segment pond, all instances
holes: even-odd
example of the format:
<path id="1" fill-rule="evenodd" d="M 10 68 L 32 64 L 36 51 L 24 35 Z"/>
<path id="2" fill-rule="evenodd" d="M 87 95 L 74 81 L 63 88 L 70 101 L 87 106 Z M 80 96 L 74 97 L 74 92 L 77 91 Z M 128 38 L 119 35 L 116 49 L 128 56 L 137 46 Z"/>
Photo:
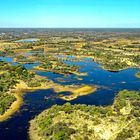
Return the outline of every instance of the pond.
<path id="1" fill-rule="evenodd" d="M 15 42 L 24 43 L 30 43 L 39 41 L 41 39 L 34 38 L 31 38 L 27 39 L 22 39 Z"/>
<path id="2" fill-rule="evenodd" d="M 102 69 L 101 65 L 98 64 L 92 61 L 93 60 L 88 58 L 80 61 L 71 61 L 70 59 L 64 62 L 70 65 L 74 65 L 73 64 L 77 65 L 81 67 L 80 72 L 87 73 L 87 76 L 77 76 L 73 74 L 66 76 L 63 75 L 50 72 L 42 72 L 40 71 L 36 73 L 36 74 L 47 77 L 57 83 L 64 85 L 77 84 L 81 84 L 96 85 L 100 87 L 95 93 L 88 95 L 79 97 L 71 102 L 73 104 L 82 104 L 102 106 L 111 105 L 113 102 L 114 98 L 118 92 L 119 91 L 124 89 L 140 91 L 140 79 L 136 77 L 135 78 L 135 73 L 139 71 L 140 69 L 136 68 L 131 68 L 127 69 L 117 72 L 110 72 L 106 70 Z M 50 107 L 55 104 L 62 105 L 67 102 L 63 100 L 58 98 L 57 99 L 57 94 L 52 90 L 54 89 L 51 89 L 47 90 L 39 90 L 34 92 L 30 92 L 24 95 L 24 104 L 19 111 L 12 118 L 5 122 L 1 123 L 0 124 L 0 139 L 3 140 L 11 140 L 9 139 L 18 140 L 24 140 L 28 139 L 28 131 L 29 121 L 34 118 L 34 117 L 45 109 Z M 0 60 L 7 61 L 5 62 L 9 62 L 14 65 L 18 64 L 14 62 L 12 58 L 0 57 Z M 33 69 L 33 66 L 38 66 L 39 64 L 35 63 L 37 64 L 24 64 L 24 66 L 28 69 Z M 45 96 L 48 97 L 48 101 L 44 99 Z M 53 97 L 54 98 L 49 98 L 49 97 Z"/>

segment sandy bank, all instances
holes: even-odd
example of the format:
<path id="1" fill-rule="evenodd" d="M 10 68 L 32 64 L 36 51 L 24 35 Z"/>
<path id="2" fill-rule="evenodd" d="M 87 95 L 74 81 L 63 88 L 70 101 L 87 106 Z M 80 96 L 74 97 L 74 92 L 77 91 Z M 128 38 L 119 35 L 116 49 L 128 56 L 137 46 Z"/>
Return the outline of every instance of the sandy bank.
<path id="1" fill-rule="evenodd" d="M 72 95 L 65 96 L 59 97 L 64 100 L 69 101 L 73 100 L 80 96 L 84 96 L 92 93 L 96 91 L 97 89 L 98 88 L 94 87 L 86 85 L 87 86 L 83 86 L 74 90 L 71 90 L 72 94 Z"/>
<path id="2" fill-rule="evenodd" d="M 14 101 L 9 109 L 2 115 L 0 115 L 0 122 L 4 121 L 11 117 L 14 113 L 18 111 L 23 102 L 23 99 L 21 95 L 18 94 L 20 93 L 14 93 L 13 95 L 15 96 L 16 100 L 17 101 Z"/>
<path id="3" fill-rule="evenodd" d="M 31 91 L 32 92 L 38 90 L 49 89 L 53 89 L 56 93 L 67 92 L 71 92 L 72 94 L 68 96 L 66 95 L 60 96 L 61 99 L 69 101 L 72 100 L 76 99 L 78 96 L 82 96 L 90 94 L 96 91 L 97 89 L 96 87 L 85 85 L 86 86 L 76 85 L 69 85 L 65 86 L 58 84 L 57 84 L 50 80 L 46 79 L 48 81 L 41 83 L 41 86 L 35 87 L 30 87 L 23 81 L 19 81 L 19 83 L 8 93 L 14 95 L 16 98 L 16 100 L 11 106 L 4 114 L 0 116 L 0 121 L 2 121 L 6 120 L 11 117 L 14 113 L 18 111 L 21 106 L 23 102 L 23 100 L 22 95 L 27 92 Z M 36 76 L 36 78 L 41 79 L 41 78 L 44 79 L 44 78 L 40 76 Z"/>

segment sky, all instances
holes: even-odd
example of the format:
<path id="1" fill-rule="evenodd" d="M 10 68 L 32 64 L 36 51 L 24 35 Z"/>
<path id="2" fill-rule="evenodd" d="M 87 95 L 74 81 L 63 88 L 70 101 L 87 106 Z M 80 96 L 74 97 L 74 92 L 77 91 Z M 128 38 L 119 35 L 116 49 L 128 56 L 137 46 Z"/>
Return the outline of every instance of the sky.
<path id="1" fill-rule="evenodd" d="M 140 28 L 140 0 L 0 0 L 0 28 L 36 28 Z"/>

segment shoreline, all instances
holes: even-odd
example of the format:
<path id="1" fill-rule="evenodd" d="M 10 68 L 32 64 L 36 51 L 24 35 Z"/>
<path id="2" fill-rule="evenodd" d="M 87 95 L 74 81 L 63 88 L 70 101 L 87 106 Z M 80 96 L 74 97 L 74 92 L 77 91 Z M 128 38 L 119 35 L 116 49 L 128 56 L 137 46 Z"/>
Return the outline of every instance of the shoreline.
<path id="1" fill-rule="evenodd" d="M 13 94 L 16 99 L 16 101 L 14 101 L 11 105 L 9 109 L 7 109 L 7 111 L 2 115 L 0 115 L 0 122 L 6 121 L 8 119 L 15 113 L 17 112 L 23 103 L 23 100 L 22 95 L 17 94 L 19 93 L 14 93 L 16 94 Z"/>
<path id="2" fill-rule="evenodd" d="M 35 120 L 31 120 L 29 121 L 30 127 L 28 129 L 28 134 L 29 140 L 40 140 L 41 138 L 38 134 L 38 129 L 36 125 Z"/>
<path id="3" fill-rule="evenodd" d="M 97 91 L 97 87 L 87 86 L 83 86 L 79 88 L 72 91 L 72 95 L 70 95 L 59 97 L 64 100 L 69 101 L 76 99 L 78 97 L 88 95 L 93 93 Z"/>
<path id="4" fill-rule="evenodd" d="M 9 91 L 9 94 L 11 94 L 16 98 L 16 102 L 15 100 L 3 115 L 0 115 L 0 122 L 6 121 L 8 119 L 18 111 L 22 105 L 24 103 L 22 95 L 23 96 L 25 94 L 27 93 L 25 92 L 30 92 L 30 91 L 32 92 L 37 90 L 50 89 L 47 87 L 45 87 L 42 83 L 41 86 L 37 87 L 28 87 L 26 83 L 22 81 L 18 81 L 20 82 L 14 87 L 16 89 L 11 89 L 11 91 Z"/>
<path id="5" fill-rule="evenodd" d="M 69 98 L 70 99 L 67 99 L 67 95 L 59 96 L 60 99 L 67 100 L 65 101 L 70 101 L 76 99 L 77 97 L 87 95 L 92 93 L 96 91 L 97 89 L 97 87 L 95 86 L 87 86 L 89 85 L 82 86 L 84 85 L 78 86 L 72 86 L 74 85 L 65 86 L 57 84 L 50 80 L 44 83 L 41 83 L 41 86 L 35 87 L 30 87 L 23 81 L 19 81 L 19 82 L 10 92 L 9 90 L 9 94 L 13 94 L 16 98 L 16 101 L 14 101 L 7 111 L 2 115 L 0 117 L 0 122 L 6 121 L 8 119 L 18 111 L 24 102 L 22 96 L 28 92 L 33 92 L 37 90 L 43 90 L 52 89 L 59 95 L 59 93 L 64 92 L 70 92 L 72 93 Z M 44 78 L 41 76 L 36 76 L 39 78 Z"/>
<path id="6" fill-rule="evenodd" d="M 58 74 L 63 74 L 64 75 L 71 74 L 75 74 L 77 76 L 87 76 L 88 74 L 89 73 L 85 73 L 75 72 L 77 71 L 73 72 L 65 73 L 58 71 L 53 71 L 43 68 L 42 68 L 39 66 L 35 66 L 32 68 L 35 68 L 37 70 L 50 72 Z"/>
<path id="7" fill-rule="evenodd" d="M 113 70 L 105 67 L 104 64 L 95 59 L 95 57 L 93 56 L 76 56 L 74 57 L 81 58 L 90 58 L 94 60 L 92 61 L 100 65 L 100 67 L 104 70 L 112 72 L 118 72 L 129 69 L 130 68 L 140 68 L 140 66 L 130 66 L 130 65 L 121 69 L 119 69 Z"/>
<path id="8" fill-rule="evenodd" d="M 57 123 L 59 127 L 59 122 L 66 124 L 69 128 L 73 128 L 76 130 L 80 128 L 83 128 L 79 130 L 81 131 L 82 129 L 82 133 L 76 132 L 79 133 L 79 137 L 85 130 L 85 125 L 83 125 L 83 122 L 84 123 L 90 127 L 86 128 L 93 134 L 93 137 L 88 138 L 90 139 L 107 139 L 105 140 L 111 139 L 115 140 L 120 133 L 125 129 L 130 128 L 127 130 L 131 130 L 133 125 L 134 126 L 138 123 L 137 116 L 135 116 L 131 113 L 133 112 L 130 112 L 136 109 L 137 105 L 131 103 L 137 103 L 140 97 L 139 96 L 139 92 L 135 91 L 121 90 L 115 98 L 115 99 L 112 104 L 113 105 L 105 106 L 99 106 L 95 107 L 94 105 L 89 106 L 87 105 L 82 106 L 81 110 L 79 106 L 78 105 L 78 110 L 80 111 L 84 111 L 84 114 L 81 114 L 76 113 L 77 109 L 76 107 L 73 112 L 72 107 L 68 106 L 68 109 L 70 109 L 70 113 L 67 113 L 67 108 L 65 112 L 62 107 L 62 110 L 60 105 L 57 106 L 61 108 L 54 108 L 54 110 L 51 110 L 51 108 L 47 109 L 43 111 L 33 119 L 29 122 L 30 125 L 28 129 L 28 133 L 30 140 L 41 140 L 49 138 L 54 138 L 53 132 L 46 135 L 42 133 L 40 136 L 40 134 L 44 129 L 43 130 L 39 124 L 45 121 L 42 120 L 48 121 L 47 120 L 47 115 L 51 115 L 52 122 L 49 124 L 43 124 L 44 128 L 48 129 L 53 128 Z M 137 127 L 133 127 L 133 129 L 136 135 L 133 136 L 134 139 L 139 138 L 138 127 L 136 126 Z M 119 106 L 119 104 L 123 101 L 121 100 L 125 100 L 125 104 L 123 106 Z M 95 109 L 90 115 L 90 113 L 88 114 L 89 110 L 92 110 L 92 108 Z M 53 111 L 56 111 L 57 109 L 59 113 L 54 115 Z M 110 112 L 111 111 L 112 112 L 110 115 L 102 116 L 103 115 Z M 78 122 L 78 121 L 82 123 L 79 125 L 73 125 Z M 98 115 L 94 113 L 96 109 L 97 111 L 98 109 Z M 73 135 L 73 133 L 71 134 L 70 132 L 69 138 L 71 138 L 71 135 Z M 98 134 L 96 138 L 94 138 L 95 134 Z M 127 117 L 130 117 L 130 120 L 128 121 Z M 91 128 L 93 128 L 94 131 L 91 131 Z M 105 111 L 106 110 L 103 109 L 107 109 L 105 114 L 104 110 Z M 84 106 L 85 110 L 82 110 Z M 87 111 L 85 107 L 89 107 L 87 109 Z M 82 118 L 83 117 L 81 116 L 85 115 L 86 116 Z M 83 121 L 78 120 L 81 119 L 81 117 Z M 86 133 L 87 136 L 90 133 Z M 96 123 L 98 121 L 101 123 Z M 110 121 L 110 120 L 114 120 L 115 121 Z M 128 100 L 124 99 L 128 98 Z M 120 131 L 120 127 L 122 127 L 121 129 Z M 133 115 L 132 117 L 129 116 Z M 71 118 L 76 117 L 73 119 Z M 88 124 L 86 123 L 89 122 Z"/>

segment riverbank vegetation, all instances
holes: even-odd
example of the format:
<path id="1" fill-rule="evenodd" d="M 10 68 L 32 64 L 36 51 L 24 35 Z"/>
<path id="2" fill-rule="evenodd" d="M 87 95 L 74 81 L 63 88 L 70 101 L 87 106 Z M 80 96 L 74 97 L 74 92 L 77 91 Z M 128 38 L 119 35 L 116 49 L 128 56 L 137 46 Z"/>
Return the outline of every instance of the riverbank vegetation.
<path id="1" fill-rule="evenodd" d="M 16 99 L 13 95 L 5 94 L 0 94 L 0 115 L 3 115 L 7 110 L 8 109 L 9 109 L 11 105 Z"/>
<path id="2" fill-rule="evenodd" d="M 17 83 L 18 83 L 20 79 L 21 80 L 29 82 L 34 76 L 34 74 L 32 74 L 29 72 L 23 67 L 21 65 L 13 66 L 11 64 L 1 61 L 0 62 L 0 115 L 2 115 L 11 107 L 12 103 L 14 103 L 16 100 L 15 95 L 11 92 L 15 87 Z"/>
<path id="3" fill-rule="evenodd" d="M 28 70 L 24 67 L 23 66 L 18 64 L 16 65 L 11 65 L 11 64 L 6 62 L 0 61 L 0 105 L 0 115 L 3 115 L 11 107 L 11 105 L 19 99 L 19 102 L 21 102 L 22 98 L 22 94 L 26 91 L 32 91 L 40 89 L 53 89 L 57 94 L 58 92 L 57 96 L 65 100 L 72 100 L 78 97 L 78 96 L 82 96 L 95 92 L 97 88 L 95 86 L 71 85 L 64 86 L 59 84 L 57 84 L 50 80 L 44 77 L 42 77 Z M 22 103 L 17 103 L 17 104 L 18 105 L 13 107 L 18 109 L 11 109 L 15 111 L 12 112 L 15 113 L 19 108 L 21 104 Z M 64 95 L 66 94 L 60 94 L 63 92 L 69 92 L 71 93 L 70 96 Z M 12 115 L 12 113 L 9 114 Z M 6 118 L 8 118 L 7 115 Z"/>
<path id="4" fill-rule="evenodd" d="M 1 76 L 0 81 L 0 92 L 6 92 L 10 89 L 14 87 L 18 82 L 20 80 L 22 80 L 28 83 L 30 83 L 30 82 L 35 76 L 34 74 L 29 72 L 28 70 L 27 72 L 27 69 L 21 65 L 12 66 L 11 64 L 1 61 L 0 62 L 0 69 L 1 73 L 0 78 Z"/>
<path id="5" fill-rule="evenodd" d="M 77 104 L 79 105 L 72 105 L 68 103 L 62 106 L 60 106 L 56 105 L 51 108 L 46 110 L 39 115 L 35 117 L 35 119 L 30 122 L 30 127 L 29 132 L 31 140 L 37 140 L 42 139 L 53 140 L 51 139 L 60 140 L 68 139 L 75 140 L 83 139 L 92 140 L 96 140 L 94 139 L 103 140 L 101 139 L 108 140 L 124 140 L 129 139 L 134 140 L 139 139 L 140 125 L 139 116 L 140 118 L 140 93 L 135 91 L 129 91 L 126 90 L 119 92 L 112 106 L 102 107 L 91 106 L 83 105 Z"/>

